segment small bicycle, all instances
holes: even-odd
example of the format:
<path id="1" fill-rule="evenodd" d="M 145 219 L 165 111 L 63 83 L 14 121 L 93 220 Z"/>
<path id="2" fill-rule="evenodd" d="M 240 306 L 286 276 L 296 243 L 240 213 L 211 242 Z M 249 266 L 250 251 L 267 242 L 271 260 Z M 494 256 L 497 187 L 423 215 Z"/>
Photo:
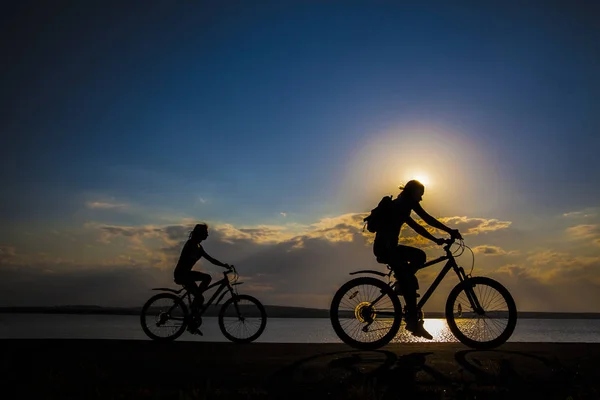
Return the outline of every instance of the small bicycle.
<path id="1" fill-rule="evenodd" d="M 517 310 L 514 300 L 509 292 L 502 284 L 488 277 L 471 277 L 471 273 L 466 274 L 463 268 L 457 265 L 455 258 L 464 252 L 464 242 L 460 240 L 458 249 L 454 254 L 449 249 L 455 242 L 455 238 L 446 240 L 444 248 L 446 255 L 425 263 L 420 269 L 448 260 L 446 264 L 417 305 L 421 319 L 423 307 L 450 269 L 454 270 L 460 281 L 451 291 L 446 301 L 445 315 L 450 331 L 463 344 L 476 349 L 491 349 L 505 343 L 511 336 L 516 326 L 517 318 Z M 387 265 L 390 272 L 386 274 L 378 271 L 368 270 L 355 271 L 350 274 L 368 273 L 390 278 L 388 283 L 374 277 L 361 277 L 350 280 L 339 288 L 332 300 L 330 308 L 330 319 L 335 332 L 342 341 L 356 349 L 376 349 L 389 343 L 399 331 L 404 314 L 399 298 L 394 289 L 398 282 L 391 280 L 392 268 Z"/>
<path id="2" fill-rule="evenodd" d="M 223 272 L 223 278 L 207 287 L 206 291 L 214 287 L 219 286 L 210 299 L 193 313 L 192 306 L 192 295 L 185 286 L 178 290 L 167 288 L 155 288 L 151 289 L 165 292 L 153 296 L 145 303 L 141 311 L 140 319 L 142 328 L 146 335 L 154 340 L 161 341 L 174 340 L 183 334 L 193 316 L 199 320 L 220 293 L 223 292 L 215 303 L 216 307 L 228 292 L 231 297 L 223 303 L 218 316 L 218 323 L 221 331 L 228 340 L 237 343 L 249 343 L 257 339 L 263 332 L 266 326 L 267 318 L 264 306 L 254 297 L 238 293 L 237 286 L 243 283 L 237 281 L 239 276 L 233 265 L 230 270 Z M 187 297 L 187 305 L 183 301 Z M 163 306 L 161 302 L 167 303 Z"/>

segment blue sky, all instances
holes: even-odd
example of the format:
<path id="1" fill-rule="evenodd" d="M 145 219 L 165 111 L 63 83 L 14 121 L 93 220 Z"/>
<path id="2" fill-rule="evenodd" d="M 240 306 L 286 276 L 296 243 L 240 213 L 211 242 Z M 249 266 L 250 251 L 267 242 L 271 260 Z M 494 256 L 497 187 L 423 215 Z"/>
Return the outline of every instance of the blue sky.
<path id="1" fill-rule="evenodd" d="M 297 233 L 320 220 L 371 210 L 373 203 L 415 174 L 431 180 L 424 202 L 439 217 L 462 216 L 510 221 L 513 228 L 563 232 L 567 227 L 555 221 L 565 213 L 598 208 L 600 103 L 598 7 L 585 2 L 567 5 L 471 6 L 433 2 L 418 7 L 401 2 L 199 2 L 179 6 L 151 2 L 149 6 L 80 3 L 61 9 L 46 4 L 30 10 L 16 6 L 7 15 L 9 38 L 1 79 L 6 102 L 0 128 L 4 139 L 1 175 L 5 190 L 0 202 L 3 227 L 0 245 L 32 255 L 31 235 L 75 231 L 91 226 L 179 225 L 194 220 L 245 228 L 267 225 L 285 227 Z M 572 226 L 596 224 L 587 220 Z"/>

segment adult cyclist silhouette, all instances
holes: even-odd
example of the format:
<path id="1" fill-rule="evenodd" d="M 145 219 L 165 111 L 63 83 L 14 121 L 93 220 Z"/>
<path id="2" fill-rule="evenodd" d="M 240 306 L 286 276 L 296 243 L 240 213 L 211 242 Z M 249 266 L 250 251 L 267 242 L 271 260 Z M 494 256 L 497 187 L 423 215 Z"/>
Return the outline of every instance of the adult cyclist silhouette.
<path id="1" fill-rule="evenodd" d="M 426 212 L 420 205 L 425 188 L 423 184 L 416 180 L 410 180 L 402 189 L 401 193 L 392 202 L 392 211 L 388 221 L 376 234 L 373 246 L 373 250 L 378 262 L 390 265 L 398 281 L 397 289 L 399 294 L 403 295 L 406 303 L 406 329 L 416 336 L 432 339 L 432 335 L 423 328 L 423 321 L 418 319 L 417 300 L 418 280 L 415 275 L 417 271 L 426 261 L 426 255 L 424 251 L 415 247 L 399 245 L 399 238 L 401 227 L 405 223 L 422 236 L 441 246 L 445 243 L 444 239 L 439 239 L 430 234 L 426 229 L 410 217 L 411 211 L 415 211 L 428 225 L 446 232 L 456 238 L 462 238 L 458 230 L 449 228 Z"/>
<path id="2" fill-rule="evenodd" d="M 203 293 L 209 285 L 211 281 L 211 275 L 198 271 L 193 271 L 192 268 L 200 258 L 204 257 L 213 264 L 225 268 L 230 268 L 229 264 L 224 263 L 210 256 L 204 249 L 200 243 L 208 238 L 208 226 L 205 224 L 196 224 L 194 228 L 190 233 L 188 238 L 181 251 L 180 257 L 174 271 L 174 277 L 175 283 L 180 284 L 188 288 L 194 295 L 194 299 L 191 306 L 192 310 L 194 311 L 201 307 L 204 301 Z M 195 319 L 188 325 L 188 330 L 194 333 L 199 333 L 197 329 L 201 323 L 201 320 Z M 196 286 L 196 281 L 200 281 L 200 285 Z"/>

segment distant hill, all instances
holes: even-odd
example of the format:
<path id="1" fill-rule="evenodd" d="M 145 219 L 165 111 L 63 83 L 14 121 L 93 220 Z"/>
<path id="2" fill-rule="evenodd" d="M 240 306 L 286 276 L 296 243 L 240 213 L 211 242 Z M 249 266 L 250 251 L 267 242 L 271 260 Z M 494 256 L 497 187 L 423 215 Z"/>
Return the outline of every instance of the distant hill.
<path id="1" fill-rule="evenodd" d="M 42 306 L 34 307 L 0 307 L 0 313 L 32 313 L 55 314 L 96 314 L 119 315 L 139 315 L 142 307 L 108 307 L 81 305 L 68 305 L 66 306 L 56 306 L 46 307 Z M 329 318 L 329 310 L 309 308 L 280 306 L 264 305 L 268 316 L 274 318 Z M 209 316 L 217 316 L 221 308 L 221 304 L 216 306 L 212 306 L 206 311 L 204 315 Z"/>
<path id="2" fill-rule="evenodd" d="M 141 307 L 133 307 L 129 308 L 121 307 L 104 307 L 92 305 L 64 305 L 66 306 L 36 307 L 0 307 L 0 313 L 32 313 L 55 314 L 95 314 L 118 315 L 139 315 L 141 311 Z M 269 318 L 329 318 L 329 310 L 322 309 L 268 305 L 264 305 Z M 528 312 L 524 311 L 519 313 L 519 319 L 600 319 L 600 313 L 579 313 L 557 312 Z M 212 306 L 206 311 L 206 316 L 217 316 L 221 306 L 220 303 L 217 307 Z M 444 312 L 425 312 L 425 318 L 444 318 Z"/>

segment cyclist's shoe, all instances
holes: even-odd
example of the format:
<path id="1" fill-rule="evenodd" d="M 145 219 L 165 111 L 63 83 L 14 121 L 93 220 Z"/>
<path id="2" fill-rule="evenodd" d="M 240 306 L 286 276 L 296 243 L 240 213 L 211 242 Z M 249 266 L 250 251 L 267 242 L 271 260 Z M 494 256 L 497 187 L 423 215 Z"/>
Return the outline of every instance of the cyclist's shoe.
<path id="1" fill-rule="evenodd" d="M 203 336 L 203 334 L 200 330 L 199 328 L 196 328 L 192 330 L 189 330 L 189 328 L 187 329 L 191 332 L 190 333 L 197 335 Z"/>
<path id="2" fill-rule="evenodd" d="M 406 330 L 411 331 L 412 335 L 418 337 L 422 337 L 431 340 L 433 339 L 433 336 L 427 331 L 425 329 L 423 325 L 423 321 L 407 321 L 406 328 Z"/>
<path id="3" fill-rule="evenodd" d="M 199 327 L 201 326 L 202 322 L 202 318 L 200 317 L 191 317 L 187 327 L 187 330 L 191 333 L 196 333 L 197 330 L 199 333 Z"/>

